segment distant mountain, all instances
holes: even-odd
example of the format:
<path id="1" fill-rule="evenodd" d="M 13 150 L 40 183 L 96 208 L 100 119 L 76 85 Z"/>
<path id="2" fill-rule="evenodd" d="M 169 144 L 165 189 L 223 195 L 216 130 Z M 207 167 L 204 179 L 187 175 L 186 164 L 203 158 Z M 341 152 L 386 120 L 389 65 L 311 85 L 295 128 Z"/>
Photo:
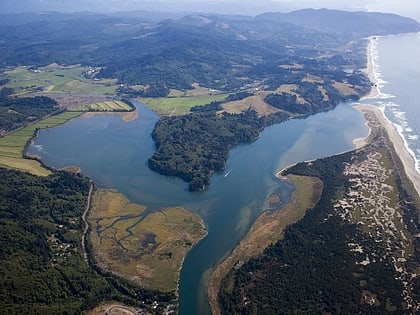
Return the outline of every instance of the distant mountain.
<path id="1" fill-rule="evenodd" d="M 176 21 L 177 23 L 187 25 L 198 27 L 212 26 L 216 27 L 222 23 L 228 28 L 235 27 L 237 32 L 252 31 L 262 32 L 277 31 L 294 26 L 306 31 L 321 32 L 346 36 L 361 37 L 376 35 L 383 35 L 412 32 L 416 32 L 420 31 L 420 25 L 416 20 L 389 13 L 367 12 L 353 12 L 325 9 L 306 9 L 294 11 L 289 13 L 266 13 L 259 15 L 254 18 L 243 16 L 189 15 Z"/>
<path id="2" fill-rule="evenodd" d="M 278 65 L 291 62 L 305 63 L 313 57 L 312 63 L 319 63 L 315 56 L 330 56 L 346 62 L 350 69 L 359 68 L 365 63 L 363 48 L 357 56 L 349 43 L 353 45 L 368 36 L 420 31 L 420 24 L 414 20 L 391 14 L 340 11 L 323 9 L 319 10 L 308 9 L 285 13 L 266 13 L 255 17 L 202 14 L 193 14 L 182 16 L 163 13 L 150 15 L 142 11 L 110 15 L 85 12 L 72 14 L 52 12 L 28 14 L 0 15 L 0 66 L 25 64 L 44 65 L 54 62 L 66 64 L 80 63 L 102 67 L 100 76 L 104 78 L 117 78 L 121 83 L 159 86 L 168 88 L 189 89 L 193 82 L 211 88 L 228 91 L 235 90 L 256 80 L 278 77 Z M 343 47 L 347 51 L 337 51 Z"/>
<path id="3" fill-rule="evenodd" d="M 257 16 L 254 20 L 261 21 L 269 21 L 278 24 L 289 23 L 328 33 L 345 34 L 353 34 L 356 36 L 369 36 L 374 34 L 379 35 L 413 32 L 420 32 L 420 25 L 416 20 L 389 13 L 365 12 L 352 12 L 324 9 L 304 9 L 285 14 L 279 13 L 268 13 Z"/>

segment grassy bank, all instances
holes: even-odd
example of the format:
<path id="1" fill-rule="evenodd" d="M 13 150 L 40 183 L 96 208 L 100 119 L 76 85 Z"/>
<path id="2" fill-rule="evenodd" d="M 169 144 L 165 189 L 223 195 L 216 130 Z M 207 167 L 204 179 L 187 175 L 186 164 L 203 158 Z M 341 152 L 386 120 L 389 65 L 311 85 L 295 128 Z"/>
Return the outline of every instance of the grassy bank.
<path id="1" fill-rule="evenodd" d="M 80 115 L 80 112 L 64 112 L 58 115 L 52 116 L 18 130 L 4 137 L 0 138 L 0 165 L 11 168 L 17 169 L 31 173 L 31 174 L 45 176 L 50 174 L 51 172 L 42 166 L 40 162 L 23 158 L 23 152 L 28 142 L 35 134 L 36 130 L 40 129 L 51 128 L 62 124 Z"/>
<path id="2" fill-rule="evenodd" d="M 282 208 L 275 211 L 267 211 L 260 215 L 255 222 L 246 236 L 226 259 L 216 267 L 211 276 L 209 283 L 208 290 L 209 302 L 211 306 L 213 314 L 220 314 L 217 297 L 221 281 L 233 267 L 237 268 L 250 259 L 261 254 L 265 248 L 283 238 L 283 233 L 286 227 L 296 222 L 305 215 L 306 210 L 314 206 L 319 199 L 322 191 L 322 183 L 318 178 L 312 177 L 291 175 L 286 178 L 294 183 L 295 189 L 291 201 Z"/>

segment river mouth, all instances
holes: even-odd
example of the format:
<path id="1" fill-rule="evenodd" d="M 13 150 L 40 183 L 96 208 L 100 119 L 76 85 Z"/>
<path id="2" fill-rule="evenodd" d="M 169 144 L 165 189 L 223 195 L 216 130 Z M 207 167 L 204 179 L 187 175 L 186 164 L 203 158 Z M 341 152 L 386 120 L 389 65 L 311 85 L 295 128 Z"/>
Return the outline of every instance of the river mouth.
<path id="1" fill-rule="evenodd" d="M 180 289 L 180 314 L 206 314 L 210 312 L 206 297 L 206 286 L 211 269 L 227 255 L 244 236 L 253 222 L 265 209 L 269 208 L 267 201 L 273 192 L 279 195 L 281 200 L 287 201 L 294 188 L 288 183 L 281 181 L 275 177 L 276 170 L 300 161 L 314 159 L 339 153 L 353 148 L 352 139 L 366 136 L 368 132 L 363 115 L 348 104 L 341 104 L 333 110 L 297 120 L 292 120 L 266 128 L 255 142 L 236 146 L 231 150 L 225 171 L 215 173 L 207 190 L 196 193 L 188 192 L 186 183 L 176 178 L 163 176 L 152 171 L 147 167 L 147 159 L 154 153 L 154 144 L 150 134 L 159 117 L 142 104 L 135 102 L 139 112 L 138 119 L 124 123 L 118 115 L 100 115 L 78 118 L 63 125 L 49 130 L 43 130 L 29 149 L 29 154 L 37 154 L 48 165 L 59 168 L 69 165 L 79 166 L 84 174 L 90 177 L 101 186 L 112 187 L 126 196 L 133 202 L 146 205 L 151 210 L 160 208 L 181 206 L 199 214 L 205 222 L 209 235 L 195 246 L 186 257 L 181 274 Z"/>

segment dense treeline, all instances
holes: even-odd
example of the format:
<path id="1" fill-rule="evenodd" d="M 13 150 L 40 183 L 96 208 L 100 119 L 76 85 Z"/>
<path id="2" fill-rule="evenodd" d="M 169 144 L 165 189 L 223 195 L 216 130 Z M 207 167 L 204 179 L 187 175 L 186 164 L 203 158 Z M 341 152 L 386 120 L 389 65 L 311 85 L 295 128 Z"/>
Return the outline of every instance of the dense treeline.
<path id="1" fill-rule="evenodd" d="M 8 88 L 4 88 L 0 90 L 0 134 L 11 131 L 26 125 L 31 122 L 38 120 L 52 113 L 56 112 L 61 109 L 56 101 L 48 97 L 43 96 L 27 97 L 14 97 L 10 96 L 14 91 Z"/>
<path id="2" fill-rule="evenodd" d="M 259 119 L 255 111 L 249 111 L 237 115 L 225 113 L 216 116 L 215 110 L 205 111 L 205 107 L 200 107 L 201 111 L 182 116 L 162 117 L 156 125 L 152 135 L 156 145 L 156 151 L 149 161 L 149 167 L 163 174 L 177 176 L 188 182 L 190 191 L 201 190 L 208 186 L 212 173 L 223 169 L 231 146 L 239 143 L 253 141 L 258 137 L 260 130 L 266 125 L 267 119 Z M 217 103 L 209 104 L 209 108 L 218 108 Z M 277 120 L 286 119 L 287 115 L 279 116 Z"/>
<path id="3" fill-rule="evenodd" d="M 105 300 L 116 300 L 136 305 L 139 296 L 145 301 L 162 300 L 169 300 L 172 296 L 142 290 L 112 276 L 102 275 L 87 265 L 83 258 L 81 243 L 81 235 L 82 227 L 81 216 L 86 206 L 89 184 L 89 180 L 83 177 L 64 172 L 57 172 L 47 177 L 38 177 L 17 171 L 0 168 L 0 252 L 0 308 L 4 314 L 78 314 L 95 306 Z"/>
<path id="4" fill-rule="evenodd" d="M 342 193 L 348 184 L 343 174 L 344 163 L 350 161 L 351 155 L 347 154 L 315 161 L 309 168 L 304 162 L 288 170 L 289 173 L 320 177 L 324 183 L 324 189 L 320 201 L 313 209 L 309 210 L 303 219 L 286 229 L 283 240 L 267 248 L 260 257 L 246 262 L 242 267 L 232 270 L 223 281 L 218 297 L 223 314 L 385 314 L 393 310 L 394 314 L 404 314 L 402 302 L 402 285 L 397 279 L 390 259 L 378 259 L 365 266 L 355 263 L 364 259 L 364 254 L 349 250 L 348 243 L 359 243 L 365 248 L 377 248 L 384 245 L 376 244 L 373 239 L 361 232 L 356 225 L 344 223 L 333 210 L 332 200 Z M 361 300 L 362 292 L 375 294 L 381 303 L 370 304 Z"/>

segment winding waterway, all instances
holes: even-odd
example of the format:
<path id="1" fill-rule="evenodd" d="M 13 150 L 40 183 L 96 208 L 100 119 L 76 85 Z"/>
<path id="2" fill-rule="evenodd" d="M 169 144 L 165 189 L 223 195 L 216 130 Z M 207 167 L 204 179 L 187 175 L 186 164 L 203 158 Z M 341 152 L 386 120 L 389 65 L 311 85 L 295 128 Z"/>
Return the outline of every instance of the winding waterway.
<path id="1" fill-rule="evenodd" d="M 210 186 L 205 192 L 193 193 L 187 191 L 187 184 L 179 179 L 163 176 L 151 171 L 147 166 L 147 159 L 153 154 L 154 148 L 151 133 L 158 116 L 140 103 L 136 103 L 140 116 L 134 121 L 124 123 L 119 115 L 98 115 L 76 119 L 56 128 L 41 131 L 39 136 L 30 148 L 30 153 L 39 155 L 47 164 L 58 168 L 69 165 L 80 166 L 84 174 L 90 177 L 99 185 L 112 187 L 124 194 L 133 202 L 147 205 L 150 210 L 171 206 L 182 206 L 201 215 L 205 222 L 209 233 L 187 256 L 181 273 L 180 292 L 180 314 L 209 314 L 209 309 L 206 296 L 206 285 L 211 268 L 227 255 L 245 234 L 254 220 L 266 208 L 265 199 L 275 190 L 281 191 L 282 198 L 285 202 L 294 188 L 288 184 L 280 181 L 274 177 L 276 170 L 297 162 L 331 155 L 354 148 L 352 139 L 366 136 L 368 131 L 365 125 L 363 115 L 348 104 L 340 104 L 336 109 L 302 119 L 291 120 L 265 129 L 257 141 L 237 146 L 231 150 L 225 172 L 216 173 L 212 178 Z"/>

